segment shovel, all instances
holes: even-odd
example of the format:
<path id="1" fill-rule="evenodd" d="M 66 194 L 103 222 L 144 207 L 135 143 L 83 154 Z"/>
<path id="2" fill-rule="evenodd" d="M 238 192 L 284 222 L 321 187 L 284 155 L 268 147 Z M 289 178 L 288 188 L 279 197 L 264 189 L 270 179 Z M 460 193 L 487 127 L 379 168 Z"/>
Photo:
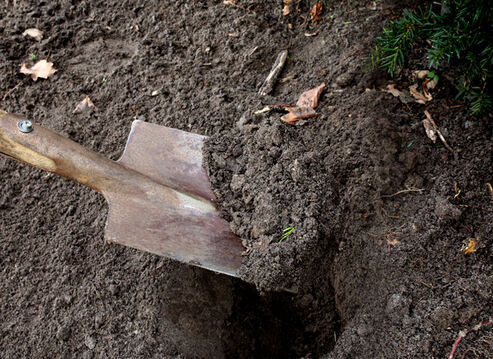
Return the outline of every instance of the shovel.
<path id="1" fill-rule="evenodd" d="M 96 190 L 104 196 L 110 206 L 104 237 L 108 243 L 116 243 L 163 256 L 220 273 L 235 276 L 241 264 L 243 248 L 241 240 L 230 231 L 228 222 L 221 218 L 214 202 L 215 198 L 210 186 L 208 177 L 202 166 L 202 145 L 206 137 L 141 121 L 134 121 L 122 157 L 117 161 L 113 161 L 93 152 L 58 134 L 17 115 L 9 114 L 0 110 L 0 154 L 70 179 Z"/>

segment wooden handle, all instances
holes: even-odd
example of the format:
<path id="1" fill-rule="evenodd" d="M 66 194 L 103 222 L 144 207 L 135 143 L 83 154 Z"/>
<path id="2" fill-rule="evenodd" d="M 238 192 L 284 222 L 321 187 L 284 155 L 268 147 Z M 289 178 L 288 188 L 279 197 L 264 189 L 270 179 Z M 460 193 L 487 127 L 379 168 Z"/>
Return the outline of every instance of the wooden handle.
<path id="1" fill-rule="evenodd" d="M 19 121 L 28 121 L 19 115 L 9 114 L 0 110 L 0 153 L 17 160 L 76 181 L 101 192 L 108 190 L 117 185 L 121 185 L 125 182 L 125 178 L 138 176 L 138 173 L 128 173 L 133 172 L 125 167 L 81 146 L 74 142 L 50 130 L 31 122 L 32 128 L 30 132 L 23 132 L 18 128 Z"/>

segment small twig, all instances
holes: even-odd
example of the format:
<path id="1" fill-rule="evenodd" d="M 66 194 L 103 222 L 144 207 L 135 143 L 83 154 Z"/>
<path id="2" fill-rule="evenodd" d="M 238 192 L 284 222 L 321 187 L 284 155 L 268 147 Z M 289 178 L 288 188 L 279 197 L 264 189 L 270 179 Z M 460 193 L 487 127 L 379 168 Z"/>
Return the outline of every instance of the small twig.
<path id="1" fill-rule="evenodd" d="M 4 96 L 2 97 L 2 101 L 3 101 L 14 91 L 26 80 L 24 79 L 22 80 L 15 86 L 6 92 Z"/>
<path id="2" fill-rule="evenodd" d="M 287 58 L 288 52 L 287 50 L 284 50 L 279 53 L 275 62 L 269 74 L 264 82 L 258 92 L 260 95 L 264 96 L 268 94 L 272 91 L 276 81 L 284 65 Z"/>
<path id="3" fill-rule="evenodd" d="M 450 354 L 448 358 L 449 359 L 453 359 L 453 358 L 457 349 L 458 345 L 462 339 L 463 338 L 472 330 L 477 331 L 483 327 L 489 325 L 493 323 L 493 317 L 490 317 L 487 321 L 480 323 L 473 327 L 469 329 L 462 330 L 460 331 L 458 336 L 454 343 Z"/>
<path id="4" fill-rule="evenodd" d="M 439 136 L 441 140 L 445 146 L 449 151 L 454 152 L 454 151 L 448 144 L 443 135 L 431 116 L 431 114 L 426 110 L 424 111 L 427 118 L 434 128 L 436 132 Z"/>
<path id="5" fill-rule="evenodd" d="M 389 215 L 389 214 L 386 210 L 386 209 L 382 207 L 382 209 L 384 213 L 387 217 L 395 219 L 399 219 L 400 217 L 401 216 L 397 216 Z"/>
<path id="6" fill-rule="evenodd" d="M 411 187 L 408 188 L 404 190 L 401 190 L 393 194 L 389 195 L 383 195 L 380 197 L 384 198 L 388 198 L 393 197 L 400 194 L 404 193 L 415 192 L 420 192 L 424 190 L 422 189 Z"/>

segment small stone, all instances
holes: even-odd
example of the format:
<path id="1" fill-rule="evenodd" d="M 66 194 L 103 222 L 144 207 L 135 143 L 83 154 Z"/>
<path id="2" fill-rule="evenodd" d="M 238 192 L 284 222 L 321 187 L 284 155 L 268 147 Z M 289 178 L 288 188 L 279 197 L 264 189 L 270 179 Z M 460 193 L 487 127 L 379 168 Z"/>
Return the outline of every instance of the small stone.
<path id="1" fill-rule="evenodd" d="M 354 80 L 354 76 L 352 73 L 348 72 L 347 72 L 340 75 L 336 78 L 336 84 L 340 86 L 341 87 L 346 87 L 350 85 L 353 81 Z"/>
<path id="2" fill-rule="evenodd" d="M 96 340 L 91 336 L 89 335 L 85 337 L 85 341 L 84 342 L 87 347 L 91 350 L 93 350 L 94 349 L 96 345 Z"/>
<path id="3" fill-rule="evenodd" d="M 237 191 L 241 191 L 245 183 L 245 177 L 244 175 L 240 175 L 236 174 L 234 175 L 233 175 L 230 186 L 231 190 L 235 192 Z"/>
<path id="4" fill-rule="evenodd" d="M 153 92 L 152 90 L 151 96 L 154 96 L 152 97 L 157 96 L 160 94 L 160 91 L 158 90 L 154 90 Z"/>
<path id="5" fill-rule="evenodd" d="M 291 167 L 291 178 L 292 178 L 294 182 L 302 182 L 305 177 L 305 172 L 303 168 L 303 167 L 298 159 L 295 159 L 292 166 Z"/>

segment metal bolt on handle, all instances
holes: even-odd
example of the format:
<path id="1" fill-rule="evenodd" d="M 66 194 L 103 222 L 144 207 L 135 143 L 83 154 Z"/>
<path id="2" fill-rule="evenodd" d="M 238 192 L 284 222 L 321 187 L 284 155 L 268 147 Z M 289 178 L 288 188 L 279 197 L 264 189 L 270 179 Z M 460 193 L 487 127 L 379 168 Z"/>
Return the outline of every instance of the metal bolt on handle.
<path id="1" fill-rule="evenodd" d="M 31 121 L 27 120 L 20 120 L 17 124 L 18 130 L 24 133 L 29 133 L 33 131 L 33 125 Z"/>

